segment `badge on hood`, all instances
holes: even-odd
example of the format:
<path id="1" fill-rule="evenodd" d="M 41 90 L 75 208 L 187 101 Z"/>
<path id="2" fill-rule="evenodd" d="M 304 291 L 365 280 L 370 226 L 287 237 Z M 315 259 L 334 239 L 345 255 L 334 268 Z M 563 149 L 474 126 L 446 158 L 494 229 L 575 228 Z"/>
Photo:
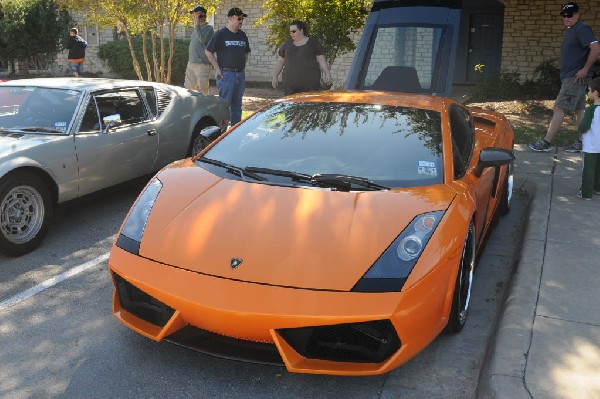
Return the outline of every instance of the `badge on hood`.
<path id="1" fill-rule="evenodd" d="M 230 264 L 231 269 L 235 269 L 239 267 L 243 262 L 243 259 L 237 258 L 232 258 Z"/>

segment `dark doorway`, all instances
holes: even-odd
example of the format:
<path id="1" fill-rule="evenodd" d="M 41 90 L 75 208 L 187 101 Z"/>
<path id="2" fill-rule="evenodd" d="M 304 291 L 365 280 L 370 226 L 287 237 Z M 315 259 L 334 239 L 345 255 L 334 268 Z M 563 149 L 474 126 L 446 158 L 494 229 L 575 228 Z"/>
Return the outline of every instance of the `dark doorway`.
<path id="1" fill-rule="evenodd" d="M 476 65 L 483 64 L 483 72 L 485 76 L 491 76 L 500 74 L 503 22 L 503 16 L 496 14 L 472 14 L 470 18 L 467 61 L 467 81 L 475 81 L 479 73 L 475 69 Z"/>

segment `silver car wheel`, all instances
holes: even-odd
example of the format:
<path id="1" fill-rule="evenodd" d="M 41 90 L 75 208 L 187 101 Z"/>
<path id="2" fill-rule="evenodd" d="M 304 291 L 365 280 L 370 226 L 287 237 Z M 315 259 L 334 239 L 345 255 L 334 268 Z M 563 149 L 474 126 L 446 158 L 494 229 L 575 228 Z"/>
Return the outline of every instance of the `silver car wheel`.
<path id="1" fill-rule="evenodd" d="M 16 244 L 21 244 L 26 243 L 35 238 L 40 231 L 44 222 L 45 208 L 42 196 L 34 187 L 22 185 L 15 187 L 7 193 L 1 201 L 0 206 L 0 230 L 3 236 L 10 242 Z"/>
<path id="2" fill-rule="evenodd" d="M 207 138 L 199 134 L 194 141 L 192 151 L 192 156 L 196 156 L 199 153 L 211 143 L 211 141 Z"/>

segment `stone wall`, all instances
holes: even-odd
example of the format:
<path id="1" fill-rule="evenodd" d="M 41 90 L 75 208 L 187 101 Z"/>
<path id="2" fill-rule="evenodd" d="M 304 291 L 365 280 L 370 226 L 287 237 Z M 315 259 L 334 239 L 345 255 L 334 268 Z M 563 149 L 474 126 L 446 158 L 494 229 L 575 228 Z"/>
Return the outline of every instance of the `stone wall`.
<path id="1" fill-rule="evenodd" d="M 502 71 L 520 73 L 523 78 L 532 77 L 536 67 L 545 60 L 558 59 L 560 52 L 560 45 L 565 27 L 559 14 L 563 1 L 525 0 L 504 0 L 505 9 L 504 20 L 504 33 L 502 53 Z M 261 1 L 242 1 L 224 0 L 211 21 L 216 30 L 225 26 L 228 10 L 234 6 L 240 7 L 248 16 L 242 28 L 248 35 L 252 50 L 247 67 L 247 80 L 257 82 L 270 82 L 272 70 L 276 59 L 275 50 L 266 45 L 266 32 L 264 27 L 257 27 L 256 22 L 264 13 Z M 85 26 L 83 18 L 77 18 L 82 24 L 78 26 L 82 35 L 90 44 L 86 52 L 86 62 L 83 69 L 87 72 L 111 76 L 110 70 L 97 56 L 98 45 L 114 39 L 112 29 L 98 31 L 94 26 Z M 600 35 L 600 0 L 579 2 L 582 19 L 592 27 L 597 35 Z M 353 59 L 353 52 L 338 57 L 331 67 L 335 87 L 342 87 Z M 63 74 L 66 69 L 66 52 L 58 56 L 56 69 L 57 73 Z M 189 38 L 191 29 L 182 27 L 177 33 L 177 37 Z M 358 42 L 360 34 L 355 34 L 354 41 Z"/>
<path id="2" fill-rule="evenodd" d="M 520 73 L 522 78 L 533 77 L 534 70 L 542 62 L 551 59 L 558 59 L 560 55 L 560 47 L 565 28 L 561 16 L 559 15 L 561 7 L 564 1 L 551 1 L 535 0 L 531 1 L 519 0 L 505 0 L 504 29 L 502 56 L 502 71 Z M 600 35 L 600 1 L 578 1 L 581 19 L 592 27 L 596 36 Z"/>

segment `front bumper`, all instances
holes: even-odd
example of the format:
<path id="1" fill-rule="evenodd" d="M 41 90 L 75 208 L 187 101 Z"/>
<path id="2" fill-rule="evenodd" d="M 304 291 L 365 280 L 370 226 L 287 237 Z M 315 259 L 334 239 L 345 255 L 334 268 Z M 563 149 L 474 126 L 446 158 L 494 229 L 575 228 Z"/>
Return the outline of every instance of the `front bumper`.
<path id="1" fill-rule="evenodd" d="M 355 375 L 379 374 L 389 371 L 410 359 L 436 337 L 446 324 L 452 293 L 439 288 L 453 279 L 448 267 L 439 267 L 405 293 L 361 293 L 321 291 L 272 286 L 235 281 L 203 275 L 165 265 L 133 255 L 114 246 L 108 263 L 115 285 L 113 308 L 114 316 L 125 325 L 141 334 L 158 341 L 163 339 L 210 354 L 222 357 L 271 364 L 284 364 L 289 371 L 322 374 Z"/>

